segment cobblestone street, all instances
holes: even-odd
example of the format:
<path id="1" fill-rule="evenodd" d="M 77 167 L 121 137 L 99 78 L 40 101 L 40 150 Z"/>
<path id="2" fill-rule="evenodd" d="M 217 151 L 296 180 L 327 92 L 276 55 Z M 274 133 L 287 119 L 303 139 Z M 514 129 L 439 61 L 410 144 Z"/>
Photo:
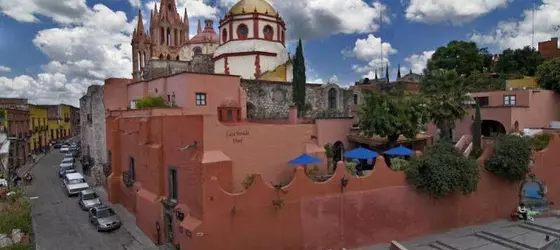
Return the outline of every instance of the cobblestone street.
<path id="1" fill-rule="evenodd" d="M 147 242 L 145 236 L 141 235 L 134 224 L 134 219 L 130 220 L 131 216 L 122 215 L 117 211 L 123 222 L 123 227 L 110 233 L 100 233 L 89 223 L 87 213 L 79 208 L 77 198 L 69 198 L 63 193 L 61 181 L 57 174 L 58 165 L 63 156 L 56 150 L 45 156 L 31 170 L 34 176 L 33 184 L 26 189 L 31 200 L 34 234 L 38 250 L 73 250 L 77 249 L 84 250 L 111 250 L 126 249 L 130 250 L 151 249 L 157 249 L 151 242 Z"/>

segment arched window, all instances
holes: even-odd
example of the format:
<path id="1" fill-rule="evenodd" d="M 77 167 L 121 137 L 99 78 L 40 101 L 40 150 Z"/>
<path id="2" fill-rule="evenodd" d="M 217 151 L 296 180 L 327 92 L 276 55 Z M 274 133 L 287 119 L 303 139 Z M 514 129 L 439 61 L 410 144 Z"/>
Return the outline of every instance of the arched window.
<path id="1" fill-rule="evenodd" d="M 270 25 L 266 25 L 263 30 L 264 36 L 265 39 L 268 40 L 272 40 L 274 35 L 274 31 L 272 27 Z"/>
<path id="2" fill-rule="evenodd" d="M 165 42 L 165 31 L 163 27 L 161 27 L 160 30 L 160 44 L 164 44 Z"/>
<path id="3" fill-rule="evenodd" d="M 223 29 L 222 32 L 222 43 L 225 43 L 227 40 L 228 32 L 227 34 L 227 29 Z"/>
<path id="4" fill-rule="evenodd" d="M 159 59 L 161 60 L 165 59 L 164 58 L 163 54 L 160 54 Z"/>
<path id="5" fill-rule="evenodd" d="M 240 24 L 237 29 L 237 33 L 238 39 L 247 39 L 248 37 L 248 33 L 249 33 L 247 25 L 243 24 Z"/>
<path id="6" fill-rule="evenodd" d="M 197 46 L 198 47 L 193 48 L 193 51 L 194 55 L 200 55 L 202 54 L 202 50 L 201 48 Z"/>
<path id="7" fill-rule="evenodd" d="M 167 46 L 171 46 L 171 41 L 172 37 L 171 35 L 171 31 L 168 27 L 167 32 Z"/>
<path id="8" fill-rule="evenodd" d="M 176 58 L 177 61 L 181 59 L 180 58 L 178 55 Z"/>
<path id="9" fill-rule="evenodd" d="M 137 55 L 137 65 L 136 69 L 137 71 L 140 70 L 141 66 L 142 66 L 141 53 L 142 52 L 138 52 Z"/>
<path id="10" fill-rule="evenodd" d="M 171 60 L 171 56 L 169 55 L 167 55 L 167 60 Z"/>
<path id="11" fill-rule="evenodd" d="M 335 88 L 331 88 L 328 92 L 328 108 L 331 109 L 336 109 L 337 107 L 337 92 Z"/>

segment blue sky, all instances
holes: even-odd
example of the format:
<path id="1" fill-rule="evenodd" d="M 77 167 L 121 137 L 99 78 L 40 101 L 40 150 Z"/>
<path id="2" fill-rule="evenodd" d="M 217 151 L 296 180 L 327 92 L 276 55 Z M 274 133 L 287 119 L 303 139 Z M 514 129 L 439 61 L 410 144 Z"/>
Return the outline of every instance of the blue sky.
<path id="1" fill-rule="evenodd" d="M 288 38 L 295 39 L 302 35 L 308 70 L 308 80 L 316 82 L 333 81 L 343 85 L 347 85 L 369 74 L 386 63 L 390 64 L 391 78 L 395 77 L 397 65 L 407 72 L 411 68 L 418 73 L 435 49 L 453 40 L 472 40 L 496 53 L 506 48 L 517 48 L 531 44 L 531 11 L 533 4 L 530 0 L 391 0 L 372 1 L 351 0 L 270 0 L 288 24 Z M 35 0 L 15 6 L 15 0 L 0 0 L 0 91 L 1 95 L 27 97 L 38 102 L 55 102 L 61 100 L 75 104 L 88 85 L 101 83 L 105 77 L 129 77 L 131 67 L 127 62 L 130 58 L 129 43 L 131 33 L 139 7 L 148 16 L 148 6 L 153 6 L 153 0 Z M 535 4 L 536 40 L 546 40 L 558 34 L 550 27 L 560 24 L 560 0 L 537 0 Z M 191 20 L 191 32 L 196 30 L 196 20 L 208 17 L 213 18 L 219 17 L 237 0 L 177 0 L 179 8 L 187 6 Z M 379 37 L 384 44 L 384 60 L 381 64 Z M 327 26 L 320 22 L 319 16 L 333 21 Z M 378 29 L 381 12 L 386 21 Z"/>

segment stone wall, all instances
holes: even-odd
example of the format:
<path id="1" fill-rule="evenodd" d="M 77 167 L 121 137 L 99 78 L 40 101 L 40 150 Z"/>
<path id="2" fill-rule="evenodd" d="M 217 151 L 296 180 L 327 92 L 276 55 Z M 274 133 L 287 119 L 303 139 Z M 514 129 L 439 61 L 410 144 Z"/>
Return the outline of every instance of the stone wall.
<path id="1" fill-rule="evenodd" d="M 283 82 L 256 80 L 241 79 L 241 86 L 247 91 L 247 107 L 249 119 L 283 119 L 288 117 L 288 110 L 290 105 L 292 105 L 292 86 L 290 82 Z M 310 110 L 306 113 L 306 117 L 315 117 L 320 116 L 328 110 L 328 91 L 334 88 L 337 94 L 336 100 L 337 106 L 336 111 L 342 115 L 349 115 L 352 104 L 352 91 L 344 89 L 335 84 L 310 84 L 308 83 L 306 87 L 306 101 L 309 105 Z"/>
<path id="2" fill-rule="evenodd" d="M 190 61 L 159 60 L 150 60 L 147 64 L 143 69 L 143 79 L 146 80 L 176 74 L 182 72 L 214 73 L 214 64 L 210 55 L 197 55 Z"/>
<path id="3" fill-rule="evenodd" d="M 90 155 L 93 159 L 95 164 L 102 164 L 107 163 L 106 136 L 105 117 L 105 111 L 103 101 L 103 86 L 96 85 L 89 86 L 86 94 L 80 100 L 80 123 L 81 131 L 80 135 L 82 146 L 81 146 L 83 155 Z"/>

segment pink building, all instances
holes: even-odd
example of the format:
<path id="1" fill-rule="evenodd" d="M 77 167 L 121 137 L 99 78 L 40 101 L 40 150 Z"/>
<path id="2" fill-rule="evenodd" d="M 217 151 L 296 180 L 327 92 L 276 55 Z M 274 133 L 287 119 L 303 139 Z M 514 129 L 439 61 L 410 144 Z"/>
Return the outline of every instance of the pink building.
<path id="1" fill-rule="evenodd" d="M 514 131 L 521 131 L 526 128 L 545 128 L 549 127 L 551 121 L 560 121 L 560 95 L 550 90 L 535 89 L 525 90 L 497 91 L 472 93 L 472 97 L 479 102 L 482 121 L 482 136 L 489 137 Z M 454 141 L 458 141 L 463 135 L 470 135 L 472 125 L 474 121 L 474 109 L 470 109 L 468 115 L 463 120 L 456 122 L 456 127 L 452 134 Z M 437 129 L 432 123 L 428 129 L 428 133 L 432 135 L 437 135 Z"/>

